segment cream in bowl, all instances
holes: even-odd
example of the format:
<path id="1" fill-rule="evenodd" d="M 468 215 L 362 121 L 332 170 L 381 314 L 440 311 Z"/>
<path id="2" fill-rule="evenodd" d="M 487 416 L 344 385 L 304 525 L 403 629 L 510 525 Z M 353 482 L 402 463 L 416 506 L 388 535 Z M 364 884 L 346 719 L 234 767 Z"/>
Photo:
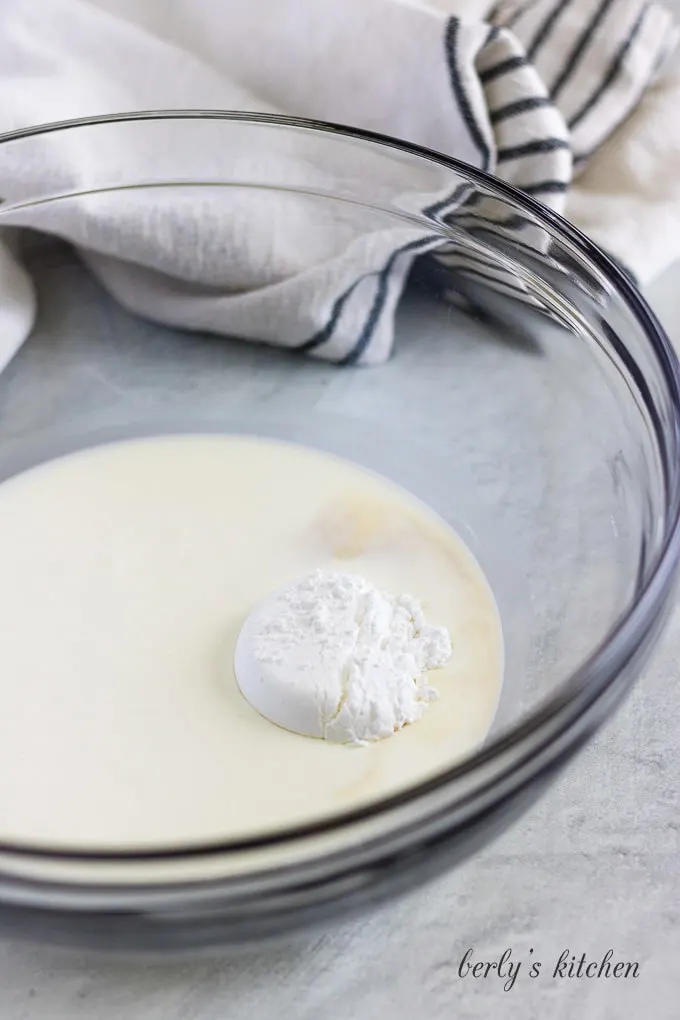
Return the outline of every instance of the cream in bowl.
<path id="1" fill-rule="evenodd" d="M 0 607 L 4 634 L 0 649 L 0 836 L 3 840 L 81 849 L 159 847 L 248 836 L 307 822 L 375 801 L 432 776 L 469 754 L 482 743 L 491 725 L 501 686 L 503 646 L 496 604 L 476 561 L 447 524 L 401 489 L 351 463 L 293 444 L 236 436 L 183 435 L 134 440 L 95 447 L 43 464 L 0 485 Z M 313 689 L 330 700 L 324 724 L 305 722 L 304 693 Z M 302 679 L 302 702 L 280 697 L 288 662 Z M 349 699 L 332 686 L 347 681 L 355 670 Z M 348 634 L 328 651 L 340 623 Z M 270 700 L 257 698 L 264 675 Z M 327 607 L 342 603 L 334 625 Z"/>

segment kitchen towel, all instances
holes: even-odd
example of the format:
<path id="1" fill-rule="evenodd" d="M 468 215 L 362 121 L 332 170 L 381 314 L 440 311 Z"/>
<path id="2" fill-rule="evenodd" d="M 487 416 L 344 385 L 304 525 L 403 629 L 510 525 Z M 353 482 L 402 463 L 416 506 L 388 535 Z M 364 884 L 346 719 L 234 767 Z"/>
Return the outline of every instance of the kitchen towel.
<path id="1" fill-rule="evenodd" d="M 152 109 L 236 109 L 328 120 L 396 136 L 486 169 L 574 220 L 643 281 L 680 255 L 680 144 L 673 138 L 680 79 L 672 64 L 678 36 L 671 17 L 661 6 L 629 0 L 293 0 L 3 0 L 0 52 L 0 132 L 62 119 Z M 233 144 L 236 136 L 198 122 L 158 122 L 38 135 L 0 149 L 0 367 L 7 363 L 31 330 L 36 298 L 21 259 L 21 227 L 45 229 L 73 243 L 104 286 L 132 311 L 175 326 L 285 345 L 334 361 L 366 364 L 383 362 L 391 352 L 394 311 L 413 260 L 427 254 L 463 275 L 479 271 L 461 253 L 415 222 L 376 222 L 318 214 L 301 200 L 273 205 L 265 193 L 208 189 L 203 197 L 161 189 L 85 195 L 86 190 L 132 178 L 149 181 L 164 168 L 164 156 L 176 175 L 237 173 L 247 178 L 340 192 L 375 171 L 388 201 L 419 200 L 408 212 L 427 212 L 466 227 L 479 213 L 479 197 L 444 174 L 395 160 L 392 168 L 371 167 L 371 154 L 359 148 L 335 166 L 322 143 L 301 133 L 252 134 L 249 145 Z M 75 197 L 41 207 L 29 202 L 37 194 L 68 194 Z"/>

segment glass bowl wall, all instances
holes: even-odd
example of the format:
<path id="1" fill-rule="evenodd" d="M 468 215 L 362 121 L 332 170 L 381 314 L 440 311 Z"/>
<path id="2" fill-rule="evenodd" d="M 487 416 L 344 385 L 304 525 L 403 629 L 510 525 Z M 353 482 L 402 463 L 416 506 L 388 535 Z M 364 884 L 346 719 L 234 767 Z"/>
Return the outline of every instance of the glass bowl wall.
<path id="1" fill-rule="evenodd" d="M 174 431 L 236 431 L 289 439 L 347 457 L 402 484 L 449 521 L 476 554 L 497 596 L 506 638 L 506 680 L 494 729 L 482 751 L 432 782 L 368 809 L 306 829 L 243 842 L 91 855 L 9 844 L 0 830 L 0 921 L 17 933 L 114 947 L 168 949 L 265 937 L 388 897 L 470 853 L 523 810 L 622 699 L 662 624 L 677 560 L 680 486 L 678 366 L 665 336 L 627 277 L 562 219 L 479 171 L 387 139 L 294 120 L 216 113 L 168 113 L 51 126 L 0 138 L 0 164 L 13 189 L 2 196 L 0 227 L 24 227 L 23 256 L 37 284 L 39 312 L 33 333 L 0 377 L 0 478 L 59 453 L 115 437 Z M 209 294 L 233 281 L 233 272 L 221 274 L 220 235 L 235 204 L 282 248 L 295 273 L 298 247 L 317 262 L 342 252 L 358 238 L 389 236 L 404 245 L 423 242 L 396 315 L 394 355 L 383 366 L 364 367 L 360 348 L 340 366 L 324 360 L 323 341 L 311 357 L 292 350 L 173 328 L 172 295 L 201 292 L 191 270 L 192 258 L 215 265 Z M 127 293 L 115 293 L 111 263 L 124 256 L 125 231 L 141 208 L 155 211 L 160 229 L 147 239 L 147 258 L 170 295 L 164 323 L 141 316 Z M 301 309 L 296 335 L 249 337 L 304 347 L 316 327 Z M 367 323 L 387 285 L 378 268 L 363 304 Z M 59 183 L 45 193 L 34 171 L 48 157 Z M 179 246 L 185 253 L 183 279 L 164 273 Z M 75 222 L 78 257 L 59 238 L 72 237 Z"/>

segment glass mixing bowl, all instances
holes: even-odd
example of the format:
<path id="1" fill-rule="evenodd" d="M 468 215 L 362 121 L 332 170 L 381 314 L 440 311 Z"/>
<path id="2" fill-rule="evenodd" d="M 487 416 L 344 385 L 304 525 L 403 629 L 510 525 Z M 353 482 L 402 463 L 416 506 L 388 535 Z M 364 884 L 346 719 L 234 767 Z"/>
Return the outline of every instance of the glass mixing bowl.
<path id="1" fill-rule="evenodd" d="M 0 922 L 14 934 L 130 950 L 167 950 L 259 939 L 318 922 L 392 896 L 470 855 L 528 807 L 622 700 L 659 632 L 678 560 L 680 382 L 676 357 L 659 325 L 628 277 L 572 226 L 530 198 L 461 163 L 382 137 L 323 124 L 239 113 L 185 112 L 127 115 L 30 129 L 0 138 L 2 178 L 13 182 L 0 207 L 0 224 L 18 245 L 37 286 L 39 312 L 32 334 L 0 377 L 0 478 L 57 454 L 112 437 L 171 432 L 245 432 L 297 441 L 352 459 L 408 488 L 450 522 L 477 556 L 496 594 L 506 637 L 506 678 L 495 726 L 482 750 L 428 782 L 379 803 L 304 827 L 230 842 L 94 853 L 12 844 L 0 833 Z M 392 238 L 393 248 L 418 253 L 396 315 L 394 355 L 380 367 L 364 366 L 370 329 L 393 295 L 382 262 L 354 294 L 358 328 L 341 366 L 324 360 L 333 344 L 332 327 L 319 337 L 312 312 L 300 307 L 297 335 L 249 337 L 313 349 L 309 354 L 172 328 L 174 296 L 203 293 L 192 277 L 192 259 L 213 259 L 216 277 L 205 293 L 220 292 L 220 224 L 236 207 L 285 248 L 294 274 L 360 240 Z M 155 322 L 126 310 L 135 301 L 116 285 L 116 246 L 139 210 L 155 215 L 159 229 L 145 237 L 146 259 L 166 297 Z M 267 274 L 267 245 L 248 252 L 248 272 Z M 169 250 L 187 266 L 182 280 L 163 272 Z M 53 171 L 50 191 L 37 183 L 47 160 Z M 72 237 L 76 222 L 79 257 L 58 238 Z"/>

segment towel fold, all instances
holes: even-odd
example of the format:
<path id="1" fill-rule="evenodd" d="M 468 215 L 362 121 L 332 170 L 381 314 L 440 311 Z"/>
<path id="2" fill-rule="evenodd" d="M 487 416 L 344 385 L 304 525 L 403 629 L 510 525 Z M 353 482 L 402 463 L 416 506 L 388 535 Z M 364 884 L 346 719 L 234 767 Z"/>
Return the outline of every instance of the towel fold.
<path id="1" fill-rule="evenodd" d="M 671 65 L 678 37 L 672 19 L 662 7 L 633 0 L 508 0 L 495 4 L 465 0 L 229 0 L 8 0 L 4 0 L 0 55 L 0 132 L 68 118 L 153 109 L 225 109 L 289 114 L 374 130 L 445 153 L 492 173 L 573 219 L 643 281 L 680 255 L 680 149 L 673 128 L 680 78 Z M 131 310 L 169 325 L 295 347 L 329 360 L 367 364 L 383 362 L 391 353 L 394 313 L 407 275 L 417 258 L 438 259 L 453 278 L 479 275 L 506 293 L 513 283 L 493 274 L 422 223 L 347 214 L 299 195 L 273 198 L 267 184 L 354 195 L 359 181 L 376 181 L 374 201 L 474 231 L 480 221 L 520 237 L 524 224 L 434 166 L 375 156 L 363 145 L 334 163 L 328 141 L 296 131 L 248 132 L 248 126 L 186 120 L 131 123 L 45 134 L 0 147 L 0 369 L 30 333 L 36 302 L 17 247 L 17 228 L 34 227 L 71 241 L 106 288 Z M 262 183 L 260 190 L 203 188 L 200 196 L 180 189 L 100 192 L 123 182 L 160 180 L 166 163 L 175 179 L 249 180 Z M 69 193 L 75 197 L 43 206 L 30 205 L 32 196 Z"/>

